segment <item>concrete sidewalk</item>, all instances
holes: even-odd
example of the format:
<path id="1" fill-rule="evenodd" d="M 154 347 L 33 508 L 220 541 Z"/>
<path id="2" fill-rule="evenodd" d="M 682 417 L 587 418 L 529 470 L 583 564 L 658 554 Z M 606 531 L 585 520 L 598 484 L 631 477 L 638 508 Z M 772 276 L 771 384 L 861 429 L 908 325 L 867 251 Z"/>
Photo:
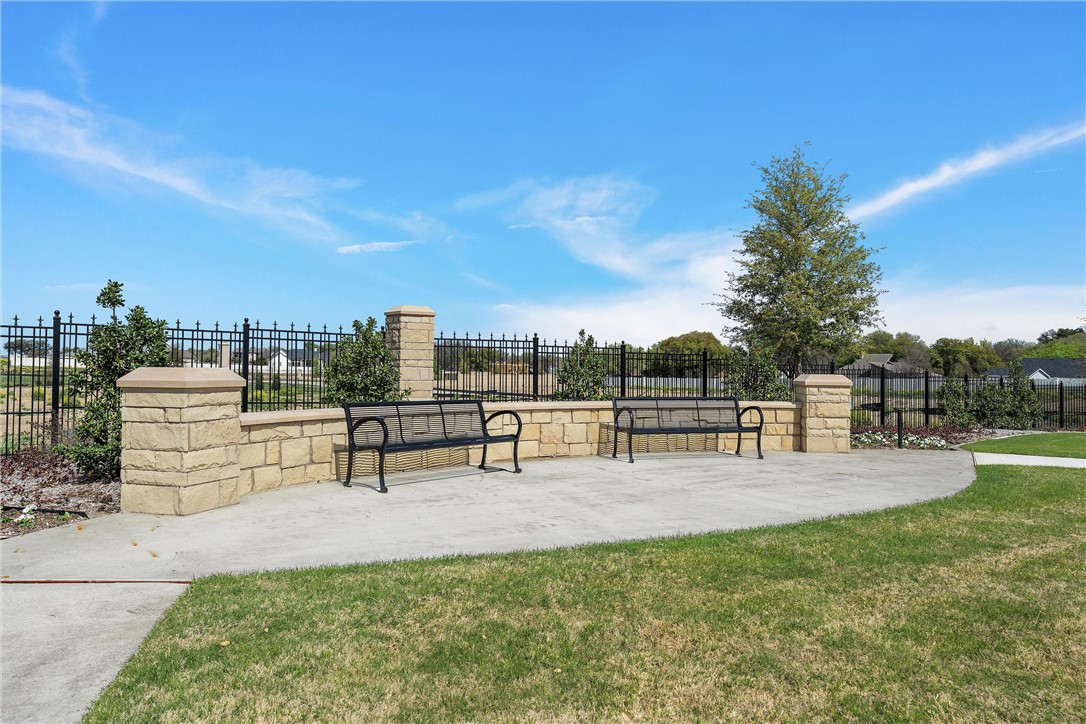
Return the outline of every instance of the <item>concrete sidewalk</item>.
<path id="1" fill-rule="evenodd" d="M 451 555 L 538 549 L 773 525 L 903 505 L 951 495 L 974 481 L 973 458 L 966 452 L 876 450 L 840 455 L 769 453 L 764 460 L 726 455 L 681 453 L 641 456 L 634 465 L 604 457 L 526 461 L 521 475 L 465 468 L 392 475 L 387 496 L 362 483 L 349 490 L 332 481 L 248 496 L 235 506 L 182 518 L 123 513 L 43 531 L 3 541 L 2 630 L 2 722 L 76 722 L 135 650 L 160 616 L 186 588 L 175 583 L 19 584 L 11 581 L 184 580 L 206 575 Z"/>
<path id="2" fill-rule="evenodd" d="M 988 453 L 977 452 L 973 453 L 976 465 L 1004 465 L 1027 466 L 1062 467 L 1082 469 L 1086 470 L 1086 459 L 1037 456 L 1014 454 Z"/>

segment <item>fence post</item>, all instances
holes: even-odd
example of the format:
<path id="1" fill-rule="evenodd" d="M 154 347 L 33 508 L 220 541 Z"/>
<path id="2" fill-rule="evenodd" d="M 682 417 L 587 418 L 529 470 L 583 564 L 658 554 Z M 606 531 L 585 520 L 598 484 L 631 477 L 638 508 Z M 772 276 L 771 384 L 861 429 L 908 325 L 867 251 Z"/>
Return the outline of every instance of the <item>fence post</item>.
<path id="1" fill-rule="evenodd" d="M 626 397 L 627 359 L 627 354 L 626 343 L 622 340 L 620 347 L 620 397 Z"/>
<path id="2" fill-rule="evenodd" d="M 886 426 L 887 402 L 886 377 L 886 369 L 884 366 L 880 368 L 880 426 Z"/>
<path id="3" fill-rule="evenodd" d="M 250 332 L 249 319 L 245 318 L 243 323 L 242 346 L 241 376 L 245 381 L 245 385 L 241 390 L 241 412 L 248 412 L 248 406 L 249 363 L 250 353 Z"/>
<path id="4" fill-rule="evenodd" d="M 61 319 L 59 310 L 55 310 L 53 319 L 52 340 L 53 349 L 52 354 L 51 395 L 51 422 L 50 426 L 51 444 L 56 445 L 58 440 L 60 421 L 60 372 L 61 350 Z"/>
<path id="5" fill-rule="evenodd" d="M 708 350 L 703 348 L 702 353 L 702 397 L 708 397 Z"/>
<path id="6" fill-rule="evenodd" d="M 539 340 L 538 333 L 533 333 L 532 364 L 532 397 L 533 401 L 539 401 Z"/>
<path id="7" fill-rule="evenodd" d="M 1062 429 L 1065 425 L 1064 385 L 1062 380 L 1058 382 L 1058 428 Z"/>
<path id="8" fill-rule="evenodd" d="M 434 357 L 434 311 L 428 307 L 407 305 L 399 305 L 385 312 L 388 346 L 399 367 L 401 389 L 411 389 L 410 399 L 419 400 L 433 399 L 434 379 L 433 369 Z"/>
<path id="9" fill-rule="evenodd" d="M 924 370 L 924 420 L 925 427 L 931 427 L 931 399 L 930 370 Z"/>

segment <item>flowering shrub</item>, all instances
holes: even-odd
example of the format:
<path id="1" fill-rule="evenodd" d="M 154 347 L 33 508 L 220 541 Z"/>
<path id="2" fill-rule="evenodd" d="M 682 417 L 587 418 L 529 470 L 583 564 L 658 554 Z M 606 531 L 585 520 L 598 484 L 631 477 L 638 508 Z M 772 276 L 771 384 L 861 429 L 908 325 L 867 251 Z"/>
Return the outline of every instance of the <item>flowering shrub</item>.
<path id="1" fill-rule="evenodd" d="M 896 432 L 870 430 L 853 434 L 850 439 L 851 447 L 860 449 L 879 448 L 897 448 L 897 436 Z M 904 433 L 902 437 L 903 448 L 928 450 L 935 449 L 942 450 L 949 449 L 950 445 L 945 439 L 937 435 L 927 435 L 912 433 Z"/>

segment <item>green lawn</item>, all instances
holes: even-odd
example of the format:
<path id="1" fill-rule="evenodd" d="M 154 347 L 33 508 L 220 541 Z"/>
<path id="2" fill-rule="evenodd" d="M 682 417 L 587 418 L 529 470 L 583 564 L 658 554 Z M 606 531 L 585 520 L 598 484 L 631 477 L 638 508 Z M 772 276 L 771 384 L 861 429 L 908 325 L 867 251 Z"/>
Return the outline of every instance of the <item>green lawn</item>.
<path id="1" fill-rule="evenodd" d="M 981 467 L 976 484 L 952 498 L 887 511 L 775 528 L 562 550 L 200 579 L 165 616 L 88 714 L 88 721 L 295 721 L 750 720 L 1077 720 L 1086 706 L 1086 480 L 1076 469 Z"/>
<path id="2" fill-rule="evenodd" d="M 961 446 L 975 452 L 999 453 L 1074 458 L 1086 458 L 1086 433 L 1043 433 L 1018 436 L 993 440 L 986 440 L 968 444 Z"/>

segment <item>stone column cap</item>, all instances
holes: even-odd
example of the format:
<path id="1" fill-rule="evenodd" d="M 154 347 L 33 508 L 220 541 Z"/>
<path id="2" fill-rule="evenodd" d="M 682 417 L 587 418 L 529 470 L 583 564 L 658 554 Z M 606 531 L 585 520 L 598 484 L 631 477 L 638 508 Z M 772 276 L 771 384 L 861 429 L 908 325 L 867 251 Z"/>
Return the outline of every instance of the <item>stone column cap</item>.
<path id="1" fill-rule="evenodd" d="M 801 374 L 794 379 L 794 386 L 807 387 L 851 387 L 852 384 L 849 378 L 842 375 L 834 374 Z"/>
<path id="2" fill-rule="evenodd" d="M 385 315 L 394 315 L 394 314 L 410 316 L 420 316 L 435 317 L 436 315 L 433 309 L 425 306 L 407 305 L 398 305 L 386 311 Z"/>
<path id="3" fill-rule="evenodd" d="M 231 390 L 240 389 L 246 386 L 245 379 L 230 370 L 221 368 L 204 368 L 144 367 L 130 372 L 117 381 L 118 388 L 128 390 L 140 389 L 147 390 L 183 390 L 187 391 L 210 390 Z"/>

